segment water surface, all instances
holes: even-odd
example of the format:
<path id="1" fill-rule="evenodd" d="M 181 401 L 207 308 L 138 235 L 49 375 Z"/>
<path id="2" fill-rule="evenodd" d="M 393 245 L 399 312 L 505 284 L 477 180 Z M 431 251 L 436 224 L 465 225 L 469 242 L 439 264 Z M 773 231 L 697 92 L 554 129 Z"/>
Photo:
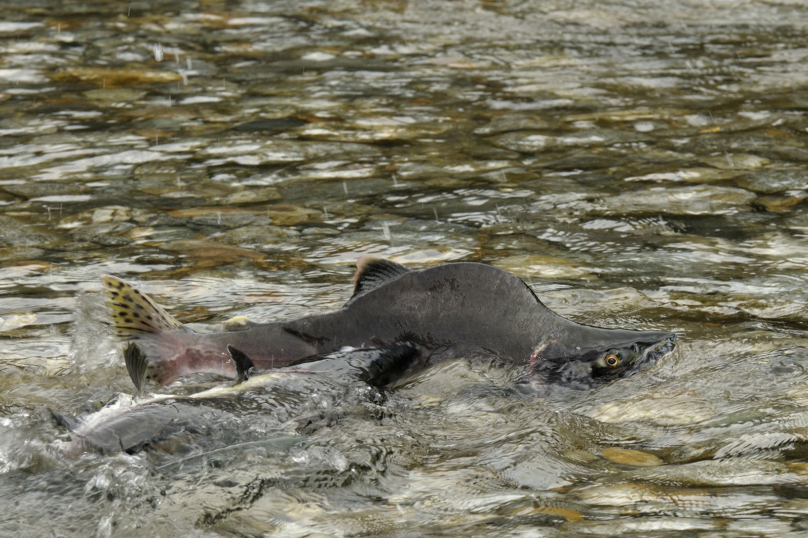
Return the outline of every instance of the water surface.
<path id="1" fill-rule="evenodd" d="M 779 536 L 808 528 L 806 275 L 807 251 L 808 14 L 802 2 L 487 1 L 237 2 L 175 0 L 171 2 L 6 2 L 0 29 L 0 488 L 2 535 L 424 535 L 702 534 Z M 352 263 L 364 253 L 391 257 L 417 268 L 449 260 L 484 261 L 518 274 L 554 310 L 579 322 L 611 327 L 676 330 L 679 348 L 653 368 L 593 391 L 522 391 L 518 370 L 454 359 L 401 383 L 382 398 L 360 384 L 294 380 L 285 388 L 211 406 L 212 415 L 192 429 L 137 454 L 60 456 L 53 448 L 71 438 L 50 413 L 84 416 L 132 390 L 117 343 L 104 323 L 99 276 L 108 272 L 136 283 L 192 328 L 209 331 L 236 314 L 258 321 L 288 319 L 341 306 L 351 294 Z"/>

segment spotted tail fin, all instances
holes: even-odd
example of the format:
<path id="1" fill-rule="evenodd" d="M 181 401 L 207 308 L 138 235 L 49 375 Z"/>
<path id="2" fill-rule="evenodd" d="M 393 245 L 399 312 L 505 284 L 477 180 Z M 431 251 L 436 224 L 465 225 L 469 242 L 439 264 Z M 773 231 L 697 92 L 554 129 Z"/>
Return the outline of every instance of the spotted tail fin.
<path id="1" fill-rule="evenodd" d="M 181 376 L 198 372 L 207 372 L 232 376 L 234 368 L 225 350 L 216 340 L 194 332 L 181 324 L 149 297 L 129 284 L 115 277 L 106 275 L 102 276 L 107 305 L 110 311 L 114 332 L 125 341 L 137 341 L 137 346 L 124 349 L 124 355 L 132 380 L 140 392 L 146 378 L 164 386 Z"/>
<path id="2" fill-rule="evenodd" d="M 142 334 L 157 333 L 179 329 L 183 325 L 175 319 L 146 295 L 128 283 L 113 276 L 105 275 L 101 277 L 105 289 L 106 303 L 110 310 L 116 334 L 120 336 L 130 336 Z"/>

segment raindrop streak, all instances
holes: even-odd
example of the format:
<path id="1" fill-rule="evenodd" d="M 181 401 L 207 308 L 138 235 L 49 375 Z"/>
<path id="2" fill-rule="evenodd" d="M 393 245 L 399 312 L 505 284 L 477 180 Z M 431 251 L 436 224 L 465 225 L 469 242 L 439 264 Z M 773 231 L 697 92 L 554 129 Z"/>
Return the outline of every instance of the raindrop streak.
<path id="1" fill-rule="evenodd" d="M 105 489 L 128 497 L 160 486 L 151 465 L 227 496 L 227 471 L 257 448 L 261 467 L 280 463 L 296 483 L 312 482 L 339 517 L 329 519 L 336 535 L 389 519 L 390 511 L 407 527 L 427 531 L 447 518 L 462 532 L 481 520 L 519 526 L 528 506 L 542 504 L 543 491 L 579 510 L 585 529 L 609 535 L 630 526 L 674 531 L 683 521 L 660 515 L 687 511 L 686 528 L 745 530 L 738 514 L 779 535 L 794 526 L 794 490 L 774 494 L 760 482 L 783 482 L 800 474 L 801 412 L 808 408 L 808 384 L 792 391 L 804 335 L 766 324 L 750 328 L 748 320 L 804 318 L 808 182 L 800 167 L 798 131 L 806 136 L 798 95 L 808 63 L 795 61 L 808 44 L 804 31 L 771 40 L 777 29 L 793 24 L 793 12 L 761 2 L 686 2 L 687 32 L 670 9 L 631 10 L 632 26 L 613 26 L 600 38 L 591 38 L 591 4 L 608 23 L 634 1 L 570 2 L 564 15 L 538 24 L 550 32 L 538 52 L 520 8 L 465 11 L 462 24 L 447 29 L 441 16 L 412 21 L 412 10 L 342 10 L 335 25 L 331 13 L 311 13 L 306 2 L 283 2 L 282 13 L 246 2 L 245 17 L 230 17 L 208 0 L 141 12 L 130 25 L 107 10 L 86 10 L 87 2 L 61 2 L 51 17 L 31 19 L 28 2 L 3 2 L 0 35 L 5 42 L 0 131 L 0 308 L 0 336 L 23 374 L 5 375 L 0 390 L 15 396 L 15 406 L 0 404 L 1 468 L 46 484 L 53 473 L 73 477 L 45 496 L 36 488 L 20 488 L 17 518 L 0 518 L 0 536 L 13 534 L 18 519 L 36 520 L 42 509 L 74 504 L 54 520 L 83 534 L 110 534 L 143 512 L 135 506 L 92 519 L 85 514 L 106 510 Z M 409 261 L 418 268 L 446 261 L 488 261 L 517 275 L 563 313 L 633 329 L 635 324 L 685 331 L 685 346 L 655 369 L 589 392 L 550 388 L 515 364 L 496 369 L 477 359 L 439 364 L 441 399 L 433 401 L 434 376 L 406 377 L 390 406 L 418 402 L 418 421 L 385 421 L 382 432 L 404 439 L 395 445 L 412 468 L 412 487 L 385 506 L 355 492 L 365 484 L 322 483 L 324 466 L 351 470 L 357 438 L 313 424 L 317 443 L 259 449 L 267 436 L 283 438 L 290 417 L 309 417 L 313 406 L 351 415 L 352 425 L 376 429 L 374 413 L 352 416 L 367 398 L 355 381 L 338 376 L 298 376 L 283 383 L 283 395 L 251 390 L 248 397 L 194 404 L 183 439 L 192 458 L 173 450 L 129 456 L 93 453 L 52 463 L 44 450 L 64 450 L 68 433 L 37 417 L 15 420 L 15 409 L 35 409 L 45 398 L 57 413 L 76 409 L 76 394 L 64 386 L 82 385 L 81 402 L 113 399 L 123 375 L 117 342 L 102 326 L 97 277 L 101 271 L 134 275 L 187 312 L 217 303 L 215 318 L 237 308 L 263 322 L 338 309 L 350 292 L 347 264 L 368 253 Z M 251 248 L 271 262 L 216 263 L 200 260 L 202 240 Z M 503 488 L 498 472 L 476 479 L 470 492 L 464 471 L 510 455 L 527 464 L 505 462 L 517 489 Z M 199 511 L 185 505 L 182 491 L 167 492 L 156 500 L 177 507 L 177 534 L 195 532 Z M 553 431 L 526 463 L 515 431 Z M 597 428 L 580 445 L 580 424 L 567 424 L 570 411 L 585 415 L 585 424 L 629 425 L 627 431 Z M 440 443 L 440 470 L 425 461 L 412 437 Z M 542 414 L 509 413 L 511 421 L 496 420 L 524 400 L 541 399 Z M 116 368 L 112 381 L 84 388 L 85 372 Z M 765 410 L 748 376 L 771 385 Z M 336 45 L 305 57 L 304 65 L 286 65 L 311 45 Z M 669 465 L 643 470 L 639 465 L 661 450 Z M 273 507 L 277 517 L 299 520 L 295 503 Z M 55 15 L 68 20 L 65 38 L 50 35 Z M 574 512 L 529 521 L 554 528 L 551 519 L 580 519 Z M 732 406 L 712 405 L 725 397 L 720 381 L 732 385 Z M 253 429 L 225 418 L 243 409 Z M 479 444 L 480 424 L 501 442 Z M 438 514 L 412 510 L 421 501 L 438 505 Z M 686 462 L 706 450 L 713 455 L 696 468 Z M 105 92 L 106 66 L 121 72 Z M 461 318 L 456 330 L 468 334 L 478 327 Z M 673 376 L 698 369 L 699 375 L 686 375 L 687 392 Z M 446 486 L 444 495 L 424 491 L 437 480 Z M 84 56 L 80 47 L 94 41 L 101 51 Z M 94 474 L 87 492 L 75 475 Z M 521 484 L 538 491 L 536 500 L 517 490 Z M 447 427 L 453 431 L 452 447 L 440 442 Z M 734 487 L 726 496 L 712 495 L 723 483 Z M 558 62 L 553 50 L 579 52 Z M 723 41 L 706 21 L 719 19 Z M 703 326 L 718 311 L 723 323 Z M 619 405 L 639 397 L 647 406 Z M 181 100 L 173 109 L 172 81 Z M 577 461 L 571 478 L 566 456 Z M 200 53 L 199 74 L 191 60 Z"/>
<path id="2" fill-rule="evenodd" d="M 163 57 L 163 50 L 162 45 L 158 44 L 157 44 L 153 46 L 153 52 L 155 60 L 159 62 L 162 61 Z"/>

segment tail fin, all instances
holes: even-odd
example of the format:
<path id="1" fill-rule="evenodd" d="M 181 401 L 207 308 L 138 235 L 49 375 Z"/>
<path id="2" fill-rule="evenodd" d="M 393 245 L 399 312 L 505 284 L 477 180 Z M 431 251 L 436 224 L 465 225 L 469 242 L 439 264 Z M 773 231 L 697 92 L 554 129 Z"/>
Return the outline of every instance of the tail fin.
<path id="1" fill-rule="evenodd" d="M 124 358 L 131 378 L 140 395 L 147 378 L 161 384 L 167 384 L 182 375 L 196 371 L 191 365 L 186 353 L 189 343 L 199 338 L 170 315 L 145 294 L 128 283 L 110 275 L 103 275 L 102 279 L 106 298 L 106 303 L 110 311 L 115 333 L 127 340 L 137 340 L 137 347 L 132 344 L 124 350 Z M 196 341 L 196 347 L 200 347 L 200 343 Z"/>
<path id="2" fill-rule="evenodd" d="M 142 396 L 147 373 L 148 363 L 145 356 L 139 348 L 131 341 L 124 351 L 125 362 L 129 375 L 135 386 L 137 391 L 137 396 Z"/>
<path id="3" fill-rule="evenodd" d="M 110 308 L 116 334 L 120 336 L 131 336 L 141 334 L 156 333 L 181 328 L 182 324 L 175 319 L 146 295 L 128 283 L 113 276 L 103 275 L 102 279 L 105 288 L 106 304 Z"/>

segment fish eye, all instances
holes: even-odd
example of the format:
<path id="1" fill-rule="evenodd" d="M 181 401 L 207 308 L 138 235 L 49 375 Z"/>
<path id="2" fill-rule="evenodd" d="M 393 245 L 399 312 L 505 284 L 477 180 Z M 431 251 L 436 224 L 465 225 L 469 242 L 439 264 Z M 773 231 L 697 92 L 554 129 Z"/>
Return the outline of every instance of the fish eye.
<path id="1" fill-rule="evenodd" d="M 614 367 L 618 365 L 620 363 L 620 359 L 614 354 L 608 354 L 604 359 L 605 364 L 610 367 Z"/>

